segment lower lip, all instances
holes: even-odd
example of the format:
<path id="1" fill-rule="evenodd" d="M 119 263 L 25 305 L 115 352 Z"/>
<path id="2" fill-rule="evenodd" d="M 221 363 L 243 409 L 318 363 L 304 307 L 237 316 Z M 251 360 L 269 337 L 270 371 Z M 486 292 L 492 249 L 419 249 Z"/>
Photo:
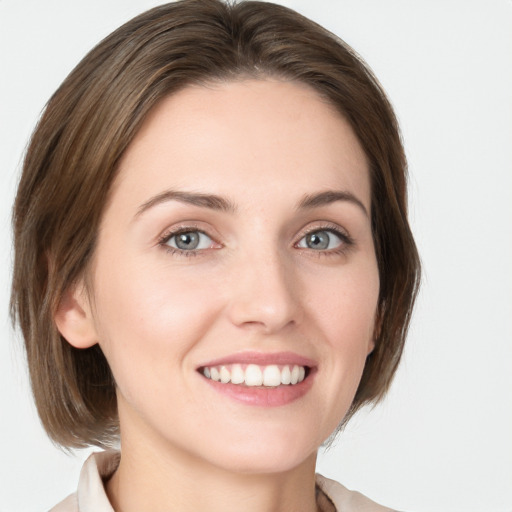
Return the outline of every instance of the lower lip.
<path id="1" fill-rule="evenodd" d="M 248 405 L 263 407 L 275 407 L 287 405 L 305 396 L 312 386 L 314 377 L 314 372 L 310 371 L 309 375 L 300 383 L 293 385 L 282 385 L 275 387 L 253 387 L 228 383 L 225 384 L 202 377 L 214 390 L 230 398 Z"/>

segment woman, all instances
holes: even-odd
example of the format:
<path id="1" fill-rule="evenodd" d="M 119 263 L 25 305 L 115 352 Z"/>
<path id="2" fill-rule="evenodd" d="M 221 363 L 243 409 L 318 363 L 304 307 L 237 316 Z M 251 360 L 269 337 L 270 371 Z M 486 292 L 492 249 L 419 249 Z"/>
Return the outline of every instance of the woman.
<path id="1" fill-rule="evenodd" d="M 418 256 L 407 221 L 405 161 L 394 114 L 372 74 L 345 44 L 295 12 L 272 4 L 246 2 L 229 6 L 216 0 L 186 0 L 153 9 L 122 26 L 87 55 L 50 100 L 27 152 L 14 211 L 16 249 L 12 306 L 24 334 L 34 395 L 41 419 L 51 439 L 66 447 L 121 445 L 121 452 L 107 451 L 86 461 L 77 491 L 54 510 L 216 510 L 387 510 L 334 482 L 315 476 L 316 449 L 364 404 L 380 400 L 388 388 L 399 361 L 418 282 Z"/>

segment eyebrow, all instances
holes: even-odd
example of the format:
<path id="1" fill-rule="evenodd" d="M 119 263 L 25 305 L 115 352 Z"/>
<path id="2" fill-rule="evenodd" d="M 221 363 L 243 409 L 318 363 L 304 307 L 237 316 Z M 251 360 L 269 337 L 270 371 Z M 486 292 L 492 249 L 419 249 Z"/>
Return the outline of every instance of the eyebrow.
<path id="1" fill-rule="evenodd" d="M 167 190 L 151 198 L 139 207 L 135 215 L 135 219 L 152 207 L 170 201 L 176 201 L 200 207 L 224 212 L 233 213 L 237 211 L 236 205 L 226 198 L 212 194 L 197 193 L 172 190 Z M 305 195 L 297 205 L 297 209 L 310 209 L 328 205 L 338 201 L 342 201 L 349 202 L 359 207 L 367 217 L 368 211 L 362 202 L 353 193 L 346 191 L 337 191 L 329 190 L 313 194 Z"/>
<path id="2" fill-rule="evenodd" d="M 222 197 L 212 194 L 196 193 L 172 190 L 168 190 L 151 198 L 140 206 L 137 211 L 135 217 L 139 216 L 149 209 L 161 203 L 172 201 L 176 201 L 214 210 L 232 213 L 236 211 L 236 206 L 228 200 Z"/>
<path id="3" fill-rule="evenodd" d="M 330 190 L 310 195 L 305 195 L 298 205 L 298 209 L 306 209 L 315 208 L 328 205 L 338 201 L 342 201 L 351 203 L 359 207 L 368 218 L 368 212 L 362 201 L 358 199 L 355 195 L 347 191 L 337 191 Z"/>

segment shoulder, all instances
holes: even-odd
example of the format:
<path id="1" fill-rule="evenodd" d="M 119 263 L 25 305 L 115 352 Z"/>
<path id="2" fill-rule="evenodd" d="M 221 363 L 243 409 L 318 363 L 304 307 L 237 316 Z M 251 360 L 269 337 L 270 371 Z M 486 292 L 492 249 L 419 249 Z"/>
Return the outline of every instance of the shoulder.
<path id="1" fill-rule="evenodd" d="M 85 462 L 82 468 L 80 475 L 77 492 L 71 495 L 50 510 L 50 512 L 114 512 L 108 500 L 104 487 L 103 482 L 109 478 L 116 469 L 119 462 L 120 456 L 119 452 L 111 451 L 93 453 Z"/>
<path id="2" fill-rule="evenodd" d="M 79 512 L 77 497 L 76 493 L 74 493 L 61 502 L 50 510 L 50 512 Z"/>
<path id="3" fill-rule="evenodd" d="M 337 511 L 350 512 L 397 512 L 392 509 L 381 506 L 358 492 L 349 490 L 339 483 L 333 480 L 326 478 L 321 475 L 317 475 L 317 483 L 324 493 L 328 496 L 335 506 Z"/>

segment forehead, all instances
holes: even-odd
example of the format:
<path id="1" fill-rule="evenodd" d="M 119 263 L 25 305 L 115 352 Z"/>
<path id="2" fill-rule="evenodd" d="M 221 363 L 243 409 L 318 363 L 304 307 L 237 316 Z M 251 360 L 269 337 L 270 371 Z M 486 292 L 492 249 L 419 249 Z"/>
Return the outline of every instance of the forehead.
<path id="1" fill-rule="evenodd" d="M 245 80 L 233 82 L 211 84 L 207 86 L 190 86 L 164 99 L 151 111 L 121 160 L 117 185 L 129 190 L 141 198 L 167 188 L 204 189 L 211 193 L 229 195 L 250 190 L 254 197 L 271 189 L 287 194 L 299 189 L 344 188 L 357 193 L 368 209 L 370 201 L 368 166 L 365 154 L 348 122 L 331 105 L 309 86 L 294 82 L 271 80 Z"/>

